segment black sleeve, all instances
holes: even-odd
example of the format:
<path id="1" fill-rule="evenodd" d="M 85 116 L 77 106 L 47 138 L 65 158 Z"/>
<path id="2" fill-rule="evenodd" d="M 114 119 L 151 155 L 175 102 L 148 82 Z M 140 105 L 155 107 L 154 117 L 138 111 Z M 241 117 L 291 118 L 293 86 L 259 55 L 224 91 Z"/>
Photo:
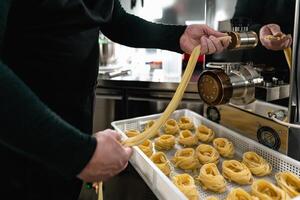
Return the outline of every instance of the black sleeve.
<path id="1" fill-rule="evenodd" d="M 93 155 L 97 143 L 95 138 L 89 136 L 82 133 L 64 121 L 48 109 L 15 74 L 6 66 L 0 61 L 0 143 L 5 146 L 31 159 L 33 159 L 57 171 L 68 178 L 73 178 L 78 175 Z M 5 24 L 9 4 L 7 0 L 0 1 L 0 48 L 1 46 Z"/>
<path id="2" fill-rule="evenodd" d="M 177 52 L 182 53 L 179 42 L 181 36 L 185 30 L 187 26 L 179 25 L 170 25 L 160 24 L 149 22 L 143 19 L 136 16 L 130 14 L 125 11 L 118 0 L 115 0 L 115 2 L 112 19 L 105 24 L 101 25 L 101 32 L 113 41 L 124 45 L 132 47 L 153 48 L 158 48 Z"/>
<path id="3" fill-rule="evenodd" d="M 0 109 L 1 113 L 0 118 L 1 123 L 0 128 L 0 142 L 13 150 L 38 161 L 58 171 L 63 175 L 69 177 L 74 177 L 81 171 L 88 162 L 93 154 L 96 146 L 96 139 L 81 132 L 65 122 L 51 111 L 26 87 L 24 83 L 19 80 L 12 71 L 10 71 L 7 67 L 0 63 Z"/>

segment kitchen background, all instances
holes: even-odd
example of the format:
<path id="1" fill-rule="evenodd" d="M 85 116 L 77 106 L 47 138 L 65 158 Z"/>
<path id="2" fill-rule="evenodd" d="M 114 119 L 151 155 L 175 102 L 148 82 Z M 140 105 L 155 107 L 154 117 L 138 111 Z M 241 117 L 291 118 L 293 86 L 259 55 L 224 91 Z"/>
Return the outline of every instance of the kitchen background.
<path id="1" fill-rule="evenodd" d="M 113 43 L 101 35 L 99 40 L 100 46 L 102 50 L 104 62 L 100 62 L 99 73 L 99 81 L 95 109 L 95 120 L 94 131 L 105 129 L 110 126 L 110 122 L 115 120 L 161 112 L 165 108 L 172 96 L 181 78 L 182 69 L 185 66 L 188 56 L 157 49 L 142 49 L 132 48 Z M 231 19 L 235 9 L 236 0 L 150 0 L 120 0 L 123 7 L 128 12 L 150 21 L 159 23 L 187 25 L 192 24 L 206 24 L 217 29 L 220 21 Z M 203 108 L 202 103 L 197 92 L 196 82 L 198 77 L 195 73 L 194 82 L 189 85 L 188 90 L 180 106 L 181 107 L 188 108 L 201 113 Z M 101 43 L 110 43 L 113 49 L 106 49 L 101 47 Z M 203 60 L 199 60 L 199 70 Z"/>

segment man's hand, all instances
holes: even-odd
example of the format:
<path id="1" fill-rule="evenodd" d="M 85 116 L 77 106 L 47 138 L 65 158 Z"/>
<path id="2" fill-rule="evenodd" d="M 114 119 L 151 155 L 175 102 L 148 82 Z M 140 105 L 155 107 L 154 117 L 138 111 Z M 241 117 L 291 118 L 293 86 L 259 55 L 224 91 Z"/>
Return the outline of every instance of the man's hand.
<path id="1" fill-rule="evenodd" d="M 263 26 L 260 30 L 260 40 L 263 46 L 268 49 L 273 50 L 282 50 L 287 48 L 291 46 L 292 42 L 292 38 L 291 35 L 286 35 L 281 31 L 280 26 L 279 26 L 276 24 L 270 24 Z"/>
<path id="2" fill-rule="evenodd" d="M 95 133 L 95 137 L 97 141 L 97 146 L 93 155 L 89 162 L 81 172 L 78 176 L 81 179 L 86 182 L 93 182 L 104 181 L 110 178 L 125 169 L 128 164 L 128 161 L 132 153 L 132 149 L 128 147 L 122 147 L 119 141 L 121 136 L 116 132 L 112 130 L 108 129 L 101 132 Z"/>
<path id="3" fill-rule="evenodd" d="M 216 31 L 208 26 L 206 25 L 191 25 L 186 28 L 186 29 L 183 35 L 181 36 L 180 41 L 180 46 L 183 51 L 189 54 L 191 53 L 194 48 L 200 44 L 201 46 L 201 54 L 208 54 L 219 53 L 221 52 L 228 47 L 230 41 L 229 39 L 225 40 L 219 38 L 222 37 L 227 36 L 227 34 Z"/>

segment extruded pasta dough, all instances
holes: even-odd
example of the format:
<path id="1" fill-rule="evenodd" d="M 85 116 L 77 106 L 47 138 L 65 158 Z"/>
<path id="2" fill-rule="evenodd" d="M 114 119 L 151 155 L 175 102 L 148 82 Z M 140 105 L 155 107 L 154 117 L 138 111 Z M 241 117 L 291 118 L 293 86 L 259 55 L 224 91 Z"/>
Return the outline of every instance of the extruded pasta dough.
<path id="1" fill-rule="evenodd" d="M 206 200 L 219 200 L 219 198 L 212 196 L 210 196 L 205 199 Z"/>
<path id="2" fill-rule="evenodd" d="M 176 90 L 176 91 L 171 101 L 167 107 L 164 112 L 150 129 L 147 130 L 143 133 L 134 137 L 130 138 L 129 138 L 123 142 L 124 147 L 125 146 L 133 146 L 141 144 L 145 140 L 150 138 L 156 135 L 157 130 L 165 123 L 170 116 L 175 110 L 179 104 L 183 96 L 185 90 L 189 82 L 192 75 L 201 51 L 200 50 L 200 46 L 196 46 L 198 47 L 195 47 L 189 59 L 187 66 L 180 83 Z M 232 38 L 227 36 L 227 37 L 220 38 L 220 40 L 228 41 Z"/>
<path id="3" fill-rule="evenodd" d="M 253 181 L 253 177 L 250 171 L 245 164 L 242 163 L 236 160 L 224 160 L 222 164 L 222 173 L 225 178 L 230 181 L 232 181 L 241 185 L 251 184 Z"/>
<path id="4" fill-rule="evenodd" d="M 171 171 L 170 166 L 168 160 L 166 156 L 163 152 L 156 152 L 158 153 L 154 153 L 150 158 L 157 167 L 167 176 L 169 176 L 169 175 Z"/>
<path id="5" fill-rule="evenodd" d="M 138 146 L 149 158 L 153 153 L 153 146 L 151 141 L 150 140 L 146 140 L 145 142 Z"/>
<path id="6" fill-rule="evenodd" d="M 178 125 L 180 129 L 185 130 L 192 130 L 194 129 L 194 125 L 191 119 L 187 117 L 181 117 L 179 120 Z"/>
<path id="7" fill-rule="evenodd" d="M 186 146 L 193 146 L 198 144 L 198 140 L 197 136 L 193 134 L 190 130 L 184 130 L 182 131 L 181 131 L 179 135 L 179 139 L 178 141 L 181 145 Z"/>
<path id="8" fill-rule="evenodd" d="M 148 122 L 147 123 L 145 126 L 145 128 L 144 132 L 148 130 L 150 130 L 150 128 L 154 125 L 155 121 L 154 120 L 152 120 Z M 159 135 L 159 131 L 158 129 L 152 137 L 155 137 Z"/>
<path id="9" fill-rule="evenodd" d="M 204 144 L 200 144 L 196 149 L 196 155 L 201 164 L 213 163 L 217 164 L 219 160 L 220 156 L 218 152 L 215 148 L 210 145 Z"/>
<path id="10" fill-rule="evenodd" d="M 137 130 L 132 129 L 130 130 L 126 130 L 125 133 L 128 137 L 133 137 L 138 135 L 141 133 Z"/>
<path id="11" fill-rule="evenodd" d="M 196 134 L 199 140 L 200 141 L 205 143 L 209 143 L 214 139 L 215 135 L 214 131 L 213 130 L 209 128 L 204 125 L 199 125 L 201 126 L 197 127 Z"/>
<path id="12" fill-rule="evenodd" d="M 198 160 L 195 154 L 195 150 L 192 148 L 184 148 L 186 149 L 181 149 L 176 152 L 174 157 L 173 157 L 172 161 L 175 165 L 177 167 L 186 170 L 194 170 L 198 168 L 199 168 L 200 165 Z"/>
<path id="13" fill-rule="evenodd" d="M 181 175 L 177 175 L 173 176 L 172 180 L 176 187 L 190 200 L 199 200 L 199 194 L 196 187 L 194 180 L 189 174 L 179 174 Z"/>
<path id="14" fill-rule="evenodd" d="M 234 147 L 232 142 L 225 138 L 217 138 L 213 140 L 213 145 L 220 154 L 222 157 L 229 158 L 233 158 L 235 151 Z"/>
<path id="15" fill-rule="evenodd" d="M 243 160 L 242 162 L 250 169 L 251 173 L 257 176 L 264 176 L 270 174 L 272 171 L 272 167 L 265 159 L 254 152 L 245 152 L 243 155 Z"/>
<path id="16" fill-rule="evenodd" d="M 175 144 L 175 137 L 172 135 L 163 135 L 155 139 L 155 148 L 160 151 L 163 150 L 169 150 L 173 148 Z"/>
<path id="17" fill-rule="evenodd" d="M 202 186 L 205 190 L 209 190 L 214 192 L 221 193 L 225 192 L 226 188 L 226 182 L 224 178 L 220 173 L 216 165 L 217 164 L 211 163 L 207 164 L 206 164 L 201 167 L 199 175 L 197 178 Z"/>
<path id="18" fill-rule="evenodd" d="M 292 198 L 293 198 L 300 195 L 300 179 L 298 176 L 291 172 L 280 172 L 275 175 L 276 182 L 277 180 L 277 185 L 283 190 Z"/>
<path id="19" fill-rule="evenodd" d="M 179 127 L 176 121 L 177 120 L 172 119 L 168 119 L 163 128 L 165 134 L 169 134 L 174 135 L 178 133 L 179 133 Z"/>
<path id="20" fill-rule="evenodd" d="M 252 185 L 252 195 L 258 198 L 260 199 L 258 200 L 288 200 L 290 199 L 286 192 L 281 189 L 273 184 L 265 180 L 261 179 L 260 180 L 256 180 Z"/>
<path id="21" fill-rule="evenodd" d="M 247 192 L 243 189 L 241 188 L 234 188 L 234 189 L 230 191 L 230 192 L 225 200 L 255 200 L 257 199 L 253 197 Z"/>

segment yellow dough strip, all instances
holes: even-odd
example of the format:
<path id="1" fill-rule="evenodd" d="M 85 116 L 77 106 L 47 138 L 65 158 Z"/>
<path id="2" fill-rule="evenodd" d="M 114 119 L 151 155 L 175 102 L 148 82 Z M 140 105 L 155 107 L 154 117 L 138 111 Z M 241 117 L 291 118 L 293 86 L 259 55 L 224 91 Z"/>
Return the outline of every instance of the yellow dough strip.
<path id="1" fill-rule="evenodd" d="M 196 46 L 198 47 L 195 47 L 190 57 L 185 71 L 181 82 L 176 90 L 176 91 L 171 101 L 164 112 L 158 120 L 156 120 L 154 124 L 148 129 L 144 132 L 136 136 L 129 138 L 121 143 L 125 146 L 134 146 L 142 144 L 144 141 L 154 136 L 161 126 L 167 121 L 171 114 L 175 111 L 183 96 L 186 88 L 190 80 L 196 65 L 199 56 L 201 52 L 200 50 L 200 46 Z M 103 195 L 101 191 L 100 193 L 100 189 L 102 192 L 102 182 L 100 182 L 99 185 L 98 200 L 103 200 Z"/>
<path id="2" fill-rule="evenodd" d="M 160 117 L 158 120 L 156 120 L 153 126 L 142 133 L 134 137 L 130 138 L 129 138 L 123 142 L 124 147 L 125 146 L 134 146 L 138 145 L 142 143 L 147 139 L 153 136 L 160 127 L 167 121 L 171 114 L 175 111 L 179 104 L 184 94 L 186 88 L 189 82 L 194 70 L 199 56 L 201 52 L 200 50 L 200 46 L 196 46 L 198 47 L 195 47 L 190 57 L 185 71 L 181 82 L 176 90 L 176 91 L 171 101 L 164 112 Z"/>
<path id="3" fill-rule="evenodd" d="M 292 51 L 291 47 L 289 47 L 283 50 L 284 52 L 285 57 L 289 68 L 291 71 L 292 65 Z M 285 36 L 286 38 L 286 35 L 278 36 L 268 35 L 264 38 L 270 40 L 280 40 L 284 38 Z"/>
<path id="4" fill-rule="evenodd" d="M 292 66 L 292 51 L 290 47 L 288 48 L 287 48 L 283 50 L 285 55 L 286 60 L 290 70 L 291 70 Z"/>

